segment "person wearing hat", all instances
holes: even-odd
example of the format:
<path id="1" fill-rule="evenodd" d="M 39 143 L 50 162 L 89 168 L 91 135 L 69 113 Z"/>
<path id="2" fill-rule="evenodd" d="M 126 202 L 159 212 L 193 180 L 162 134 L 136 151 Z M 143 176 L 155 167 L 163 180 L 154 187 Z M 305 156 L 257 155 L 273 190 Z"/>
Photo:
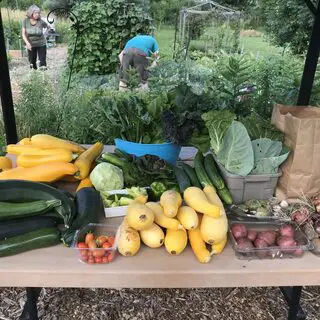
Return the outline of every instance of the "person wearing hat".
<path id="1" fill-rule="evenodd" d="M 127 86 L 128 76 L 126 71 L 131 67 L 133 67 L 137 70 L 139 74 L 140 84 L 140 89 L 144 90 L 148 90 L 148 69 L 156 66 L 157 62 L 159 58 L 159 47 L 154 37 L 150 35 L 137 35 L 128 41 L 125 46 L 122 52 L 120 53 L 119 58 L 121 64 L 120 71 L 120 77 L 119 90 L 122 91 L 126 90 Z M 149 61 L 152 57 L 154 60 L 150 67 L 148 68 L 149 64 Z"/>
<path id="2" fill-rule="evenodd" d="M 40 8 L 35 5 L 31 5 L 27 11 L 26 17 L 23 21 L 22 30 L 22 37 L 26 45 L 28 51 L 28 55 L 30 64 L 30 68 L 37 69 L 37 63 L 36 65 L 37 55 L 40 61 L 40 66 L 42 69 L 46 69 L 46 50 L 47 52 L 46 44 L 46 40 L 43 33 L 43 29 L 51 30 L 51 26 L 42 20 L 40 15 L 41 11 Z"/>

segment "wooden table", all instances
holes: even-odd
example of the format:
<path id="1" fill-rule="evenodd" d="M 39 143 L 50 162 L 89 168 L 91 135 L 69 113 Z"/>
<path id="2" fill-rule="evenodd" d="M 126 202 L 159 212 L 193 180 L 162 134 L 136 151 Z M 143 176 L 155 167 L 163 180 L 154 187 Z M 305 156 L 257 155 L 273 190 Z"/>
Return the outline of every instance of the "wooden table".
<path id="1" fill-rule="evenodd" d="M 27 287 L 27 303 L 23 315 L 29 314 L 28 319 L 38 319 L 36 303 L 41 287 L 76 287 L 87 288 L 91 287 L 114 288 L 186 288 L 209 287 L 239 287 L 280 286 L 289 304 L 289 320 L 305 318 L 299 304 L 302 286 L 313 285 L 320 285 L 320 259 L 309 252 L 302 258 L 293 259 L 259 260 L 246 261 L 237 259 L 230 244 L 229 244 L 221 255 L 215 256 L 209 264 L 201 264 L 197 261 L 189 247 L 180 256 L 170 256 L 163 247 L 158 249 L 150 249 L 143 246 L 135 257 L 124 257 L 118 254 L 113 262 L 107 265 L 87 265 L 78 261 L 78 251 L 61 245 L 32 251 L 10 257 L 0 258 L 0 287 Z M 114 218 L 105 222 L 118 224 L 119 220 Z M 112 151 L 113 147 L 107 146 L 104 151 Z M 183 152 L 190 152 L 186 148 Z"/>

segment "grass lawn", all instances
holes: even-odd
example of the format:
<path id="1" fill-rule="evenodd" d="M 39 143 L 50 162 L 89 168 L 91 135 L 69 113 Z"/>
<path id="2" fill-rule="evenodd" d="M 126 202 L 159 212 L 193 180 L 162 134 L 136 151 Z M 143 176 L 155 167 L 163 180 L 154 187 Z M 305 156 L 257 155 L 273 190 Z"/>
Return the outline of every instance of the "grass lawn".
<path id="1" fill-rule="evenodd" d="M 283 49 L 272 45 L 262 36 L 258 37 L 240 36 L 240 42 L 241 48 L 244 52 L 249 53 L 256 55 L 269 55 L 282 54 Z M 167 26 L 163 26 L 160 30 L 156 30 L 155 37 L 158 42 L 160 50 L 161 57 L 172 57 L 174 40 L 174 29 Z M 202 41 L 193 41 L 196 43 L 200 43 Z"/>

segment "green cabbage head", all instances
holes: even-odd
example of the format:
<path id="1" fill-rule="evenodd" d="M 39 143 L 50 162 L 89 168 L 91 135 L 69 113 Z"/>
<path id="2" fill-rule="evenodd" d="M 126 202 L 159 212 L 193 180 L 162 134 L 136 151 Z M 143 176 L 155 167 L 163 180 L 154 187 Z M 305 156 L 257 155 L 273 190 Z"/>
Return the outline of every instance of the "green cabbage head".
<path id="1" fill-rule="evenodd" d="M 123 189 L 124 185 L 124 182 L 123 173 L 121 169 L 109 163 L 100 163 L 93 169 L 90 175 L 90 179 L 95 188 L 99 191 L 107 191 L 114 190 Z"/>

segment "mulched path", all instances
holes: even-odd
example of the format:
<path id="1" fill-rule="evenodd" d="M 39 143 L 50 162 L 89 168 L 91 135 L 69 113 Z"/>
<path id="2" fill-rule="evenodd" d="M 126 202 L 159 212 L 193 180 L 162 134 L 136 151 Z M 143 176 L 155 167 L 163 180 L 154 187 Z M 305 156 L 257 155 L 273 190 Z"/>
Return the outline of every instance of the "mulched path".
<path id="1" fill-rule="evenodd" d="M 207 320 L 211 319 L 224 320 L 287 320 L 287 306 L 278 288 L 234 288 L 212 289 L 124 289 L 120 290 L 112 289 L 51 289 L 47 288 L 42 291 L 39 301 L 39 315 L 41 320 L 96 320 L 174 320 Z M 23 307 L 26 298 L 24 289 L 0 288 L 0 320 L 11 320 L 18 319 Z M 320 320 L 320 287 L 308 287 L 303 290 L 301 301 L 302 305 L 308 316 L 307 320 Z"/>

